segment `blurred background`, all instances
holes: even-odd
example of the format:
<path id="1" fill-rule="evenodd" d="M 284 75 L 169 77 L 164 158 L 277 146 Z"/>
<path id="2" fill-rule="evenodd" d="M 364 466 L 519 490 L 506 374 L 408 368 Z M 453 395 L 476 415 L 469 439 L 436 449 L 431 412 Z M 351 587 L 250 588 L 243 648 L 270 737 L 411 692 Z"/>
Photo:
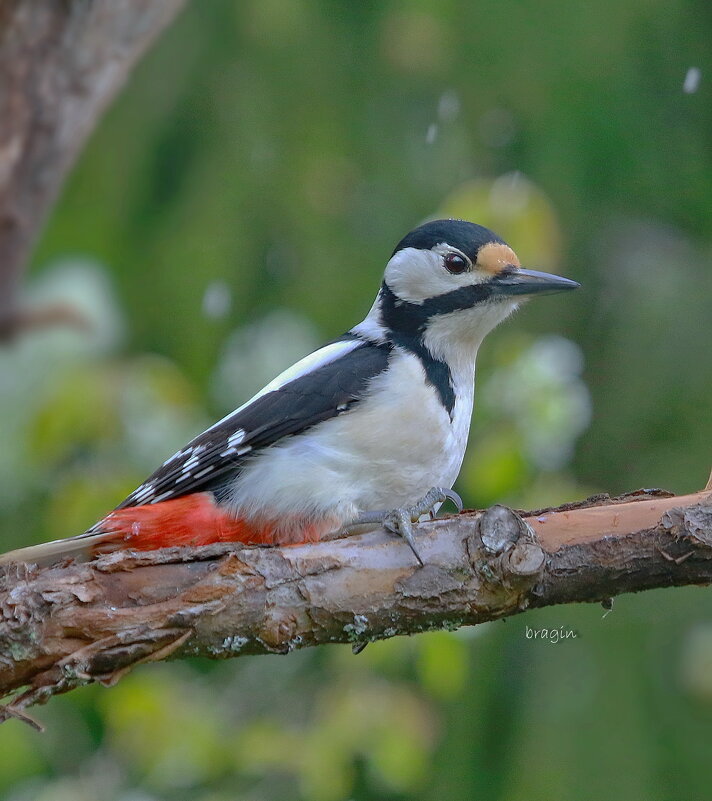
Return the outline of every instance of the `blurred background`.
<path id="1" fill-rule="evenodd" d="M 325 2 L 317 0 L 217 0 L 192 4 L 141 63 L 80 159 L 36 252 L 25 288 L 30 302 L 65 300 L 87 320 L 85 330 L 33 331 L 0 352 L 0 544 L 3 549 L 80 532 L 119 501 L 178 446 L 248 397 L 290 362 L 359 321 L 370 307 L 386 259 L 401 236 L 428 216 L 460 216 L 490 226 L 511 243 L 526 266 L 559 272 L 583 283 L 581 292 L 537 301 L 491 336 L 481 351 L 472 441 L 457 489 L 472 508 L 500 501 L 525 509 L 651 485 L 685 493 L 703 488 L 711 467 L 712 193 L 712 5 L 703 1 L 607 0 L 585 5 L 562 0 Z M 686 588 L 618 598 L 610 614 L 595 606 L 551 608 L 483 627 L 377 642 L 356 658 L 346 645 L 222 662 L 190 661 L 140 668 L 111 690 L 87 687 L 36 711 L 48 728 L 43 736 L 12 720 L 0 728 L 0 797 L 17 801 L 282 800 L 644 800 L 709 797 L 712 720 L 712 597 L 706 589 Z M 527 627 L 572 630 L 575 636 L 556 643 L 527 638 Z"/>

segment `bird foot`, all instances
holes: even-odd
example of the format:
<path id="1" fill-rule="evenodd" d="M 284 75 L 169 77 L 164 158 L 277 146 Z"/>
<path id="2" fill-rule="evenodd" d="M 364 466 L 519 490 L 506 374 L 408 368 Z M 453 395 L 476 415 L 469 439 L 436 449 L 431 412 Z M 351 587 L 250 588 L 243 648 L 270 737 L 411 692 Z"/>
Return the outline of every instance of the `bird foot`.
<path id="1" fill-rule="evenodd" d="M 388 530 L 400 536 L 406 541 L 420 565 L 425 565 L 415 545 L 412 524 L 418 522 L 424 514 L 429 513 L 432 520 L 435 516 L 435 507 L 449 499 L 461 513 L 464 504 L 458 494 L 452 490 L 438 487 L 433 487 L 412 506 L 383 511 L 365 512 L 353 526 L 360 526 L 365 524 L 378 523 Z"/>

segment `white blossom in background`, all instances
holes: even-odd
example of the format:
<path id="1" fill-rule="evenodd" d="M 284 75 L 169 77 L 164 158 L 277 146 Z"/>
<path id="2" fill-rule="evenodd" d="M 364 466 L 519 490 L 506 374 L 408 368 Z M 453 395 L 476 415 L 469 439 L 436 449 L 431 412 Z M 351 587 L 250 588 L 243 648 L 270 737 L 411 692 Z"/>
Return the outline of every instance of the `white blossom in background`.
<path id="1" fill-rule="evenodd" d="M 439 122 L 432 122 L 426 130 L 425 141 L 427 145 L 432 145 L 438 140 L 440 133 L 440 123 L 446 123 L 454 121 L 459 115 L 461 107 L 459 96 L 454 90 L 448 90 L 443 93 L 438 100 L 437 107 L 437 118 Z"/>
<path id="2" fill-rule="evenodd" d="M 226 316 L 230 311 L 232 304 L 232 294 L 231 289 L 225 281 L 219 280 L 214 280 L 207 285 L 202 300 L 202 312 L 205 317 L 211 319 L 220 319 Z"/>
<path id="3" fill-rule="evenodd" d="M 112 352 L 120 345 L 125 334 L 125 323 L 115 298 L 114 290 L 104 265 L 88 258 L 76 258 L 58 259 L 30 283 L 24 294 L 24 301 L 30 309 L 59 304 L 67 307 L 82 323 L 78 325 L 58 325 L 28 332 L 19 339 L 20 349 L 27 340 L 29 351 L 40 351 L 46 356 L 49 351 L 57 354 L 59 358 L 69 358 L 71 354 L 80 355 Z"/>
<path id="4" fill-rule="evenodd" d="M 440 96 L 437 109 L 438 117 L 441 121 L 452 121 L 458 117 L 460 112 L 461 106 L 460 100 L 458 94 L 453 90 L 448 90 Z"/>
<path id="5" fill-rule="evenodd" d="M 521 172 L 516 170 L 500 176 L 492 182 L 489 200 L 492 211 L 506 219 L 525 212 L 535 188 L 529 179 Z"/>
<path id="6" fill-rule="evenodd" d="M 213 393 L 220 407 L 229 410 L 234 408 L 249 398 L 280 373 L 299 359 L 316 349 L 322 342 L 315 328 L 308 319 L 290 310 L 276 309 L 261 318 L 238 329 L 231 334 L 222 350 L 213 378 Z"/>
<path id="7" fill-rule="evenodd" d="M 477 402 L 485 405 L 492 416 L 506 415 L 514 420 L 523 443 L 525 454 L 539 469 L 554 470 L 561 468 L 571 459 L 576 438 L 587 428 L 591 418 L 591 403 L 588 389 L 581 376 L 583 368 L 583 355 L 577 344 L 563 337 L 551 335 L 539 338 L 521 352 L 513 362 L 499 368 L 482 383 L 477 392 Z"/>
<path id="8" fill-rule="evenodd" d="M 683 84 L 683 92 L 687 94 L 692 94 L 698 91 L 701 79 L 701 70 L 697 67 L 690 67 L 687 71 Z"/>

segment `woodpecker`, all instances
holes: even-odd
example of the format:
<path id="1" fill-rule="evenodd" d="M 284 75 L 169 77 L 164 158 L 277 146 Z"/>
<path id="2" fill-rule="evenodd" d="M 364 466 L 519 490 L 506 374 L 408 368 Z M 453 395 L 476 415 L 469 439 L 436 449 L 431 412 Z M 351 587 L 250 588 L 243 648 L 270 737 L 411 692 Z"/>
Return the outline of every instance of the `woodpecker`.
<path id="1" fill-rule="evenodd" d="M 388 262 L 379 292 L 366 318 L 340 337 L 294 364 L 246 402 L 177 451 L 111 512 L 80 536 L 25 548 L 0 556 L 0 562 L 25 561 L 46 563 L 66 557 L 83 558 L 118 548 L 146 550 L 175 545 L 197 545 L 225 541 L 264 545 L 285 545 L 318 541 L 331 533 L 380 523 L 405 538 L 421 565 L 410 524 L 449 498 L 462 508 L 452 488 L 464 458 L 473 406 L 476 353 L 485 336 L 530 296 L 576 289 L 578 282 L 522 267 L 513 250 L 496 234 L 480 225 L 458 219 L 441 219 L 420 225 L 400 240 Z"/>

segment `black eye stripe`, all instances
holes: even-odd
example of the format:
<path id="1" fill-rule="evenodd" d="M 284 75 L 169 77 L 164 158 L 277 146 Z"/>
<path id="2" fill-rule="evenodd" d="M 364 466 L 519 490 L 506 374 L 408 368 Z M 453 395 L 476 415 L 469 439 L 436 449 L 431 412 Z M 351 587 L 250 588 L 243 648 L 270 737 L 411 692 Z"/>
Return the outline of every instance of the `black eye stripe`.
<path id="1" fill-rule="evenodd" d="M 466 258 L 459 254 L 450 252 L 444 256 L 444 264 L 446 269 L 452 274 L 461 274 L 465 272 L 469 269 L 469 264 Z"/>

